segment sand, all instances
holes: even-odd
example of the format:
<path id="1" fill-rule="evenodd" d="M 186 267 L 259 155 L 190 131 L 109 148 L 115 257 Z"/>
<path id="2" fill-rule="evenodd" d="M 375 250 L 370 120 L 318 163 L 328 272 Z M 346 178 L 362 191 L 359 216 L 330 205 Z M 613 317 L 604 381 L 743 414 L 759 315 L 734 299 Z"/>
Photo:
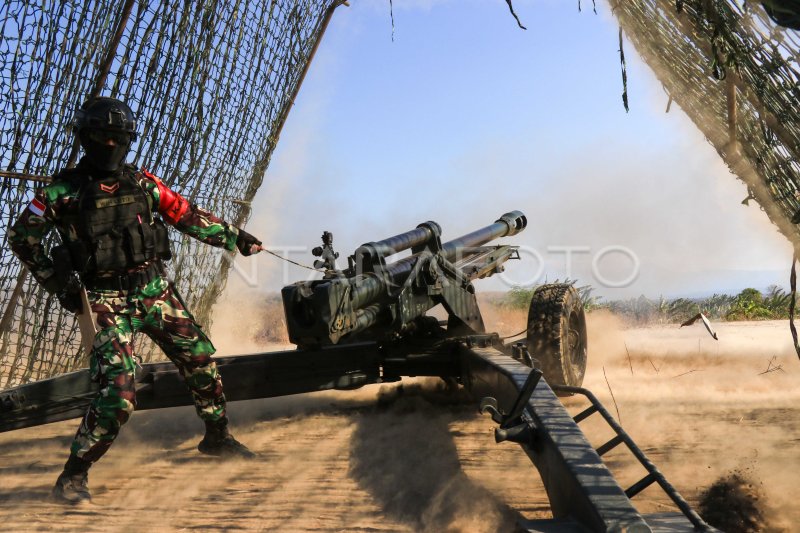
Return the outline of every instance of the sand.
<path id="1" fill-rule="evenodd" d="M 517 445 L 493 443 L 493 422 L 477 414 L 472 403 L 436 391 L 436 383 L 418 380 L 407 382 L 401 395 L 394 385 L 372 386 L 349 392 L 326 392 L 286 398 L 232 403 L 230 409 L 235 435 L 259 454 L 257 460 L 220 462 L 195 452 L 203 428 L 189 407 L 136 413 L 108 455 L 89 474 L 94 503 L 72 509 L 48 501 L 49 490 L 64 461 L 77 420 L 0 434 L 0 517 L 6 531 L 242 530 L 323 531 L 494 531 L 511 529 L 517 517 L 549 517 L 549 508 L 535 469 Z M 733 471 L 741 472 L 764 493 L 761 504 L 770 523 L 765 529 L 791 531 L 793 523 L 800 523 L 800 507 L 793 501 L 800 488 L 797 473 L 800 462 L 800 362 L 792 350 L 786 322 L 728 323 L 715 325 L 721 340 L 713 341 L 701 326 L 679 329 L 675 324 L 627 330 L 613 315 L 590 314 L 590 356 L 585 385 L 594 391 L 675 486 L 694 505 L 705 488 Z M 629 453 L 616 450 L 608 456 L 610 467 L 625 487 L 645 475 Z M 653 486 L 633 500 L 643 512 L 671 511 L 668 499 Z M 492 315 L 492 326 L 505 335 L 524 328 L 523 317 L 508 312 Z M 610 432 L 590 419 L 581 425 L 597 446 L 610 438 Z M 568 409 L 578 411 L 583 405 L 578 399 L 565 399 Z"/>

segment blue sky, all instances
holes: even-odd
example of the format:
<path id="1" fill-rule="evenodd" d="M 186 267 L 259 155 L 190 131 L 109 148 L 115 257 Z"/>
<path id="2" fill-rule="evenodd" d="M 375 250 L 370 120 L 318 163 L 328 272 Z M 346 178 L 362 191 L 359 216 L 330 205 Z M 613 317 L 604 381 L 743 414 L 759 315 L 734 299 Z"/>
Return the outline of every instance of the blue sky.
<path id="1" fill-rule="evenodd" d="M 512 241 L 525 247 L 525 260 L 509 266 L 506 278 L 479 282 L 478 289 L 499 291 L 510 285 L 566 277 L 565 247 L 574 250 L 570 272 L 579 282 L 593 284 L 604 297 L 699 295 L 786 282 L 792 249 L 756 206 L 741 206 L 746 193 L 677 105 L 665 114 L 667 97 L 657 80 L 625 39 L 631 113 L 624 113 L 616 25 L 606 3 L 598 0 L 596 16 L 586 0 L 580 13 L 575 2 L 560 0 L 515 0 L 514 7 L 528 31 L 518 29 L 503 0 L 395 0 L 393 43 L 388 0 L 354 0 L 336 11 L 286 125 L 257 199 L 248 229 L 273 247 L 293 247 L 292 259 L 310 263 L 313 258 L 299 248 L 316 246 L 323 229 L 334 232 L 336 248 L 345 256 L 361 243 L 393 235 L 431 218 L 442 225 L 447 240 L 489 223 L 508 210 L 521 209 L 529 217 L 529 229 Z M 241 263 L 263 291 L 277 290 L 285 282 L 307 277 L 302 269 L 284 266 L 262 253 L 254 270 Z M 635 279 L 624 287 L 603 287 L 603 280 L 618 283 L 636 272 Z"/>

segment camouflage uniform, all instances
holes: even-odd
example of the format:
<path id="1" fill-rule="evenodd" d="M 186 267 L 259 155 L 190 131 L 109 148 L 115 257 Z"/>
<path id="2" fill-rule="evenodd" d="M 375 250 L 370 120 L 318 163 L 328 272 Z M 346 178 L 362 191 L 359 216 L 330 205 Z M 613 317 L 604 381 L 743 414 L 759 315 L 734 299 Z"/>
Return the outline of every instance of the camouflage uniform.
<path id="1" fill-rule="evenodd" d="M 207 423 L 226 423 L 226 403 L 219 374 L 211 356 L 216 350 L 185 306 L 174 285 L 160 274 L 144 285 L 126 290 L 94 290 L 89 283 L 88 296 L 93 312 L 97 314 L 97 331 L 90 358 L 91 376 L 100 383 L 100 391 L 84 417 L 71 447 L 71 454 L 90 463 L 97 461 L 108 449 L 135 407 L 134 373 L 135 369 L 133 334 L 140 331 L 152 338 L 180 370 L 193 395 L 197 413 Z M 79 180 L 61 174 L 50 184 L 38 191 L 30 205 L 9 231 L 10 247 L 44 287 L 52 290 L 56 274 L 52 261 L 45 252 L 41 242 L 54 225 L 64 241 L 78 238 L 78 228 L 68 222 L 78 208 Z M 126 165 L 122 171 L 133 177 L 145 193 L 151 211 L 158 214 L 180 231 L 205 243 L 234 251 L 239 230 L 197 206 L 191 205 L 148 172 Z M 161 264 L 156 259 L 139 266 L 139 270 Z M 76 172 L 86 171 L 87 165 L 82 161 Z"/>

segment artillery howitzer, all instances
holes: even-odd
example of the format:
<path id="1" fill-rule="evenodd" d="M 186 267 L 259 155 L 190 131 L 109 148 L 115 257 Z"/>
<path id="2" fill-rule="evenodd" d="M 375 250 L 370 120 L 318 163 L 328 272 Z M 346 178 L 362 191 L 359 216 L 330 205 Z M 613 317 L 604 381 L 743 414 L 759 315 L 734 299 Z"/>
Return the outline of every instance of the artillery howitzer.
<path id="1" fill-rule="evenodd" d="M 651 527 L 675 531 L 710 530 L 591 393 L 580 387 L 587 363 L 586 321 L 578 292 L 568 284 L 543 285 L 535 291 L 530 306 L 525 340 L 505 344 L 497 333 L 486 333 L 472 281 L 501 272 L 507 260 L 519 257 L 516 246 L 486 246 L 491 240 L 520 233 L 528 225 L 525 216 L 517 211 L 505 214 L 493 224 L 443 244 L 439 224 L 427 221 L 411 231 L 360 246 L 348 260 L 347 268 L 337 271 L 331 233 L 323 234 L 323 246 L 313 252 L 323 258 L 315 264 L 326 269 L 323 279 L 296 283 L 282 290 L 288 333 L 297 350 L 216 358 L 230 401 L 262 398 L 333 389 L 353 389 L 369 384 L 396 381 L 405 376 L 436 376 L 464 386 L 498 425 L 495 440 L 518 443 L 539 470 L 551 504 L 554 519 L 530 521 L 519 525 L 532 531 L 652 531 Z M 85 370 L 0 392 L 0 432 L 82 416 L 96 389 Z M 172 363 L 144 364 L 136 377 L 137 410 L 193 404 Z M 621 443 L 625 444 L 648 472 L 643 479 L 623 491 L 600 457 Z M 682 512 L 641 516 L 630 499 L 654 482 L 659 485 Z M 597 412 L 609 423 L 616 436 L 595 450 L 577 424 Z M 592 405 L 573 417 L 568 413 L 556 395 L 584 395 Z M 441 303 L 448 317 L 444 322 L 426 313 Z M 390 256 L 407 251 L 409 255 L 391 263 Z"/>

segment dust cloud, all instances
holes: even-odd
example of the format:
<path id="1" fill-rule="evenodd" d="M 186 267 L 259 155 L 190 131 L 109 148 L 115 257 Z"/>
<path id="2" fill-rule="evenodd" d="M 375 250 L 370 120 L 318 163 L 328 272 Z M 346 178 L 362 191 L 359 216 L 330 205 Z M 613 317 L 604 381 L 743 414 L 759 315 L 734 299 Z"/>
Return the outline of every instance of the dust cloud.
<path id="1" fill-rule="evenodd" d="M 266 351 L 287 348 L 288 340 L 283 308 L 279 295 L 267 295 L 240 289 L 235 289 L 227 292 L 214 307 L 214 318 L 209 335 L 217 350 L 217 355 L 231 355 Z"/>

